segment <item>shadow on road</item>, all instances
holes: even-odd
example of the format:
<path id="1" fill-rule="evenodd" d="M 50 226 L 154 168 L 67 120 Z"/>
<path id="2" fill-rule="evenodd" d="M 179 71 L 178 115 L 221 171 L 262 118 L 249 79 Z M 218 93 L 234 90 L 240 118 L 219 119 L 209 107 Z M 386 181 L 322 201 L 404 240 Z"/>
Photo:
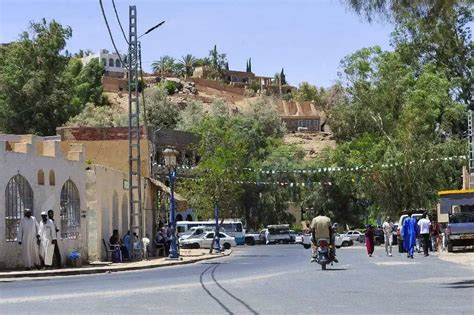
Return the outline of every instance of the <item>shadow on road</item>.
<path id="1" fill-rule="evenodd" d="M 460 289 L 465 289 L 474 288 L 474 279 L 472 280 L 466 280 L 455 282 L 454 282 L 443 284 L 447 287 L 445 288 Z"/>
<path id="2" fill-rule="evenodd" d="M 249 305 L 226 289 L 219 283 L 215 277 L 215 272 L 220 263 L 210 263 L 210 265 L 201 273 L 200 278 L 200 282 L 201 286 L 208 295 L 214 300 L 229 314 L 234 314 L 221 300 L 211 293 L 209 289 L 205 285 L 203 281 L 203 277 L 208 271 L 212 269 L 211 273 L 211 277 L 215 284 L 224 292 L 236 301 L 243 305 L 246 308 L 254 315 L 258 315 L 258 312 L 253 309 Z"/>

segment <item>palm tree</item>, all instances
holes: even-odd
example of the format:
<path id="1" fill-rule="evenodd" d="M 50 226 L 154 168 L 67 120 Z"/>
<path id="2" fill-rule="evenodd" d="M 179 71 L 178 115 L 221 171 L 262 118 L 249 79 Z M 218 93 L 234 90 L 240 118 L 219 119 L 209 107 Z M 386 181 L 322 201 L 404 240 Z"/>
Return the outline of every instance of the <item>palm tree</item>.
<path id="1" fill-rule="evenodd" d="M 167 56 L 163 56 L 158 60 L 153 62 L 151 66 L 154 73 L 158 73 L 162 76 L 165 74 L 174 74 L 175 66 L 175 59 L 172 57 L 165 55 Z"/>
<path id="2" fill-rule="evenodd" d="M 187 54 L 187 55 L 181 57 L 179 64 L 181 64 L 184 70 L 185 78 L 189 77 L 187 76 L 192 76 L 194 67 L 196 62 L 196 58 L 191 54 Z"/>

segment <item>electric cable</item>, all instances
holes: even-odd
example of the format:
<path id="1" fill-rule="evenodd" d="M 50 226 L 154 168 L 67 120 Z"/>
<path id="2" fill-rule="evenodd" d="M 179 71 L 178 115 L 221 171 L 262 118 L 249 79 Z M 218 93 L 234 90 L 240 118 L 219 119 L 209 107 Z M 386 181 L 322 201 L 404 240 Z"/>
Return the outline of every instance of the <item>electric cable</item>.
<path id="1" fill-rule="evenodd" d="M 110 27 L 105 13 L 103 5 L 102 0 L 99 0 L 99 2 L 104 20 L 110 37 L 112 44 L 119 59 L 122 65 L 128 70 L 128 65 L 124 62 L 123 61 L 115 43 Z"/>
<path id="2" fill-rule="evenodd" d="M 129 43 L 127 39 L 126 35 L 123 28 L 119 17 L 118 14 L 116 7 L 115 2 L 116 1 L 112 0 L 112 3 L 116 17 L 117 20 L 122 33 L 124 38 L 127 43 L 128 45 Z"/>

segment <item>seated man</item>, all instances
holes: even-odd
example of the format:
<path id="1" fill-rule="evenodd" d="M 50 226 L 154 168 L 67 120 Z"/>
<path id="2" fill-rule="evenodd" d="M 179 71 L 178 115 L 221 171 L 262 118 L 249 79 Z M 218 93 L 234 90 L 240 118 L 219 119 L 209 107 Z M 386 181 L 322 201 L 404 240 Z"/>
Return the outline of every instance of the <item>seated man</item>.
<path id="1" fill-rule="evenodd" d="M 123 245 L 122 241 L 119 236 L 119 233 L 117 229 L 114 229 L 113 232 L 112 236 L 110 237 L 109 242 L 110 245 L 112 250 L 116 248 L 114 247 L 120 247 L 122 253 L 122 257 L 124 258 L 128 258 L 128 251 L 126 247 L 126 246 Z"/>
<path id="2" fill-rule="evenodd" d="M 312 234 L 312 239 L 313 247 L 311 263 L 315 261 L 315 255 L 317 251 L 317 243 L 319 239 L 327 239 L 330 244 L 330 252 L 333 256 L 333 260 L 337 263 L 338 261 L 335 257 L 335 250 L 333 234 L 333 228 L 331 224 L 331 219 L 324 215 L 324 210 L 320 209 L 318 212 L 318 216 L 313 219 L 310 226 Z"/>
<path id="3" fill-rule="evenodd" d="M 156 244 L 162 244 L 164 249 L 164 256 L 167 256 L 168 254 L 167 246 L 167 242 L 165 234 L 163 228 L 159 228 L 155 236 L 155 240 L 154 240 Z M 159 253 L 159 251 L 157 254 L 158 257 Z"/>

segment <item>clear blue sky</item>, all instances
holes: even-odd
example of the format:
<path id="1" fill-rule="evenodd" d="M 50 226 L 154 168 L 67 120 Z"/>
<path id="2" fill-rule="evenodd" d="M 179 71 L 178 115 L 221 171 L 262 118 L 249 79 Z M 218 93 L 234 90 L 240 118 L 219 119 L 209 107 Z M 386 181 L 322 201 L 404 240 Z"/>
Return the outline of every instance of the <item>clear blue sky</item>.
<path id="1" fill-rule="evenodd" d="M 150 70 L 150 63 L 165 54 L 178 58 L 187 53 L 204 57 L 216 43 L 219 51 L 227 53 L 230 69 L 245 70 L 246 59 L 252 57 L 252 71 L 259 75 L 272 76 L 284 67 L 288 82 L 294 85 L 304 81 L 321 86 L 329 86 L 336 80 L 340 59 L 362 47 L 377 45 L 390 50 L 389 37 L 392 27 L 388 24 L 368 24 L 342 4 L 344 0 L 163 0 L 133 1 L 115 0 L 123 23 L 128 25 L 128 5 L 137 4 L 139 34 L 162 20 L 166 20 L 165 25 L 142 38 L 143 61 L 146 70 Z M 112 48 L 97 0 L 0 0 L 0 42 L 14 41 L 22 31 L 26 30 L 30 20 L 38 21 L 42 18 L 54 19 L 73 28 L 73 35 L 66 48 L 71 52 L 76 52 L 80 49 L 90 49 L 96 52 L 103 47 L 112 51 Z M 126 46 L 117 24 L 110 0 L 103 0 L 120 50 L 125 53 Z"/>

